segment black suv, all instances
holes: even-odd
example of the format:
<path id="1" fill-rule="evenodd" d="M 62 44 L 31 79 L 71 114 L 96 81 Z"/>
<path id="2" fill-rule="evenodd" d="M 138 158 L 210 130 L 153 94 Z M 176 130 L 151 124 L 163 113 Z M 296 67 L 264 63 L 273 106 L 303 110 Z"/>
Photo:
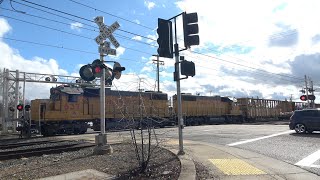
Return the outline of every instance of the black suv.
<path id="1" fill-rule="evenodd" d="M 290 118 L 290 122 L 289 126 L 292 131 L 293 129 L 298 133 L 307 133 L 305 132 L 311 133 L 314 131 L 320 131 L 320 110 L 316 109 L 307 109 L 303 110 L 296 110 Z"/>

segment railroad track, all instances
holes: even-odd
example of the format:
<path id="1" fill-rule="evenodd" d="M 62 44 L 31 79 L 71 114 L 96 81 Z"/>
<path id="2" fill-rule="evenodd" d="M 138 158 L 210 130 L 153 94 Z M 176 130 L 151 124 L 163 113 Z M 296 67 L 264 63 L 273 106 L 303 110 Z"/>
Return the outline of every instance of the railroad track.
<path id="1" fill-rule="evenodd" d="M 19 147 L 28 146 L 37 145 L 46 143 L 49 144 L 53 143 L 66 142 L 65 140 L 57 141 L 53 141 L 47 140 L 45 141 L 40 141 L 28 142 L 14 143 L 0 144 L 0 149 L 10 149 Z"/>
<path id="2" fill-rule="evenodd" d="M 54 154 L 63 152 L 74 151 L 84 148 L 96 146 L 92 143 L 87 143 L 81 142 L 83 143 L 76 142 L 72 142 L 68 144 L 58 144 L 54 146 L 40 147 L 33 147 L 31 146 L 30 148 L 14 150 L 2 151 L 0 153 L 0 160 L 7 160 L 14 159 L 25 158 L 35 156 L 41 156 L 45 154 Z"/>

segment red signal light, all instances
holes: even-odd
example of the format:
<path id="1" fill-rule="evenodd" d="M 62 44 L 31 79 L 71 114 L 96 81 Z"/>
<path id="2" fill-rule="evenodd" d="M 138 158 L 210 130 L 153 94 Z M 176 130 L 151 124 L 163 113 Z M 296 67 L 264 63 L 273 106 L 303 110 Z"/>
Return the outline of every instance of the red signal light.
<path id="1" fill-rule="evenodd" d="M 301 97 L 300 95 L 300 100 L 304 101 L 308 100 L 307 99 L 306 95 L 302 95 Z"/>
<path id="2" fill-rule="evenodd" d="M 23 106 L 24 105 L 20 104 L 18 105 L 17 106 L 17 110 L 22 111 L 23 110 Z"/>
<path id="3" fill-rule="evenodd" d="M 94 72 L 97 73 L 103 72 L 102 71 L 102 69 L 98 66 L 97 68 L 96 66 Z"/>

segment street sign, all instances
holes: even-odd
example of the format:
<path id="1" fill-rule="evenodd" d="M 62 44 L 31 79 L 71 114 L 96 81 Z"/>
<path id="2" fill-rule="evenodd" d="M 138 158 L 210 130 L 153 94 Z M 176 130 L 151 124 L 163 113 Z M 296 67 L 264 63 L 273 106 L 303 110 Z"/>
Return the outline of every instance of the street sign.
<path id="1" fill-rule="evenodd" d="M 120 27 L 119 23 L 117 21 L 112 24 L 111 26 L 107 27 L 103 22 L 103 17 L 101 16 L 99 16 L 94 19 L 95 23 L 99 26 L 100 32 L 100 33 L 95 39 L 96 43 L 99 45 L 105 42 L 103 41 L 106 40 L 107 37 L 115 47 L 116 48 L 117 48 L 121 45 L 119 43 L 112 34 L 112 33 Z"/>
<path id="2" fill-rule="evenodd" d="M 101 47 L 100 45 L 99 49 L 99 53 L 102 54 L 116 55 L 116 50 L 115 49 L 111 49 L 108 47 Z"/>
<path id="3" fill-rule="evenodd" d="M 116 50 L 110 48 L 110 43 L 111 42 L 114 46 L 116 48 L 117 48 L 121 45 L 119 43 L 112 34 L 112 33 L 120 27 L 119 23 L 117 21 L 112 24 L 112 25 L 108 27 L 104 24 L 104 20 L 102 16 L 97 16 L 94 20 L 95 23 L 99 26 L 100 34 L 95 38 L 95 42 L 99 45 L 100 45 L 98 50 L 100 54 L 105 54 L 116 55 Z M 110 42 L 107 42 L 105 41 L 107 37 L 108 39 L 109 37 Z"/>
<path id="4" fill-rule="evenodd" d="M 112 34 L 109 36 L 109 39 L 111 42 L 115 47 L 116 48 L 117 48 L 121 45 L 119 43 Z"/>

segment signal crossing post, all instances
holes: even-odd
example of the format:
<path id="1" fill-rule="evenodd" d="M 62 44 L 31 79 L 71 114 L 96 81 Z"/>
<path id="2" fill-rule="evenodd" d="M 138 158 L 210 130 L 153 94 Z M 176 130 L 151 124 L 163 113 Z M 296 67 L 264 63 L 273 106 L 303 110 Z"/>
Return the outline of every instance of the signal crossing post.
<path id="1" fill-rule="evenodd" d="M 99 51 L 101 64 L 104 64 L 104 56 L 105 54 L 116 55 L 116 50 L 114 49 L 110 49 L 110 43 L 105 41 L 107 37 L 115 47 L 117 49 L 120 45 L 117 40 L 116 40 L 112 34 L 115 30 L 119 28 L 120 26 L 117 22 L 113 23 L 110 27 L 107 27 L 104 23 L 104 18 L 101 16 L 99 16 L 94 19 L 95 23 L 99 26 L 100 33 L 95 39 L 96 42 L 99 46 Z M 105 128 L 105 98 L 106 98 L 105 94 L 106 72 L 106 68 L 101 68 L 102 74 L 100 78 L 100 115 L 101 133 L 95 138 L 97 146 L 94 150 L 95 154 L 99 154 L 112 153 L 112 149 L 110 145 L 107 145 L 107 138 Z"/>

